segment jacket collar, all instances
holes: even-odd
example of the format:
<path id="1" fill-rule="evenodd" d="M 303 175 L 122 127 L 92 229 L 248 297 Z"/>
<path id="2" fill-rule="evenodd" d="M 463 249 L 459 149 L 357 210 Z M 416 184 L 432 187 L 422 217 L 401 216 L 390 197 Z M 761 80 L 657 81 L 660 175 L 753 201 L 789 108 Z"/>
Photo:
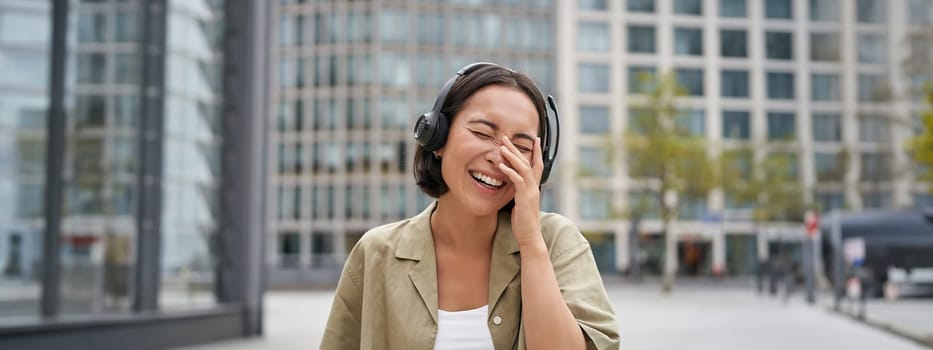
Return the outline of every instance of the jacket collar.
<path id="1" fill-rule="evenodd" d="M 437 323 L 437 275 L 435 250 L 430 222 L 431 215 L 437 206 L 436 200 L 419 214 L 411 218 L 406 229 L 401 230 L 401 236 L 395 252 L 396 258 L 410 260 L 417 262 L 409 271 L 408 275 L 433 319 Z M 518 244 L 511 230 L 510 213 L 499 213 L 496 233 L 494 237 L 489 283 L 488 300 L 489 309 L 494 310 L 496 304 L 507 287 L 520 271 L 520 264 Z"/>

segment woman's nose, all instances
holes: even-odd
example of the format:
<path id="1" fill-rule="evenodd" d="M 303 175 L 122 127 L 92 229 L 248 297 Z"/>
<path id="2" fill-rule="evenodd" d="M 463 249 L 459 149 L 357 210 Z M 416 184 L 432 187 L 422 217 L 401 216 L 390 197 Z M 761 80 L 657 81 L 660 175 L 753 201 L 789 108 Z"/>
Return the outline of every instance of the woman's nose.
<path id="1" fill-rule="evenodd" d="M 498 165 L 498 164 L 503 162 L 503 159 L 500 148 L 502 145 L 500 140 L 494 138 L 494 139 L 490 141 L 490 146 L 487 150 L 485 154 L 486 159 L 494 165 Z"/>

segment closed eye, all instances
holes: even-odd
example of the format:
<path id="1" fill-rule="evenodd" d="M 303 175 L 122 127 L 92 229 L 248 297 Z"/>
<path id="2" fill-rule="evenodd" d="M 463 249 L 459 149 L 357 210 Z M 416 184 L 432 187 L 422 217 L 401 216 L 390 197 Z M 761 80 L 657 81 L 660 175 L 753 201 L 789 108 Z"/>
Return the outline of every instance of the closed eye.
<path id="1" fill-rule="evenodd" d="M 477 131 L 471 131 L 471 133 L 472 133 L 478 137 L 484 139 L 491 139 L 494 137 L 491 135 L 483 132 Z"/>

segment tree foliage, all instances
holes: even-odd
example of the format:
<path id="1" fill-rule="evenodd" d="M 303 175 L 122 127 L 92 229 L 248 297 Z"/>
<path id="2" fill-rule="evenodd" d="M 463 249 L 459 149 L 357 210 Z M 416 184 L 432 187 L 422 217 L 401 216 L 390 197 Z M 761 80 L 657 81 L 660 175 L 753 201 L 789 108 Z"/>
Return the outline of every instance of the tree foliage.
<path id="1" fill-rule="evenodd" d="M 908 141 L 907 149 L 911 152 L 914 163 L 921 167 L 921 171 L 917 173 L 917 180 L 922 182 L 933 183 L 933 85 L 928 85 L 927 90 L 927 108 L 926 112 L 922 113 L 920 119 L 921 127 L 918 134 Z M 929 191 L 933 194 L 933 186 L 928 186 Z"/>

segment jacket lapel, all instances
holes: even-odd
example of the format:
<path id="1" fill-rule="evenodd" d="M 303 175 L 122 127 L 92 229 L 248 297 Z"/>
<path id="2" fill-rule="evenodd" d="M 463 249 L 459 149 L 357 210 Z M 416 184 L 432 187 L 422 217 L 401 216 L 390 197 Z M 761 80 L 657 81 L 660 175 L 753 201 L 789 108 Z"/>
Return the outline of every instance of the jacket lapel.
<path id="1" fill-rule="evenodd" d="M 497 228 L 494 239 L 490 273 L 488 304 L 490 310 L 495 310 L 495 307 L 507 287 L 520 271 L 520 259 L 518 246 L 511 229 L 510 213 L 499 213 Z"/>
<path id="2" fill-rule="evenodd" d="M 436 206 L 436 202 L 428 207 L 410 221 L 411 229 L 403 230 L 396 252 L 396 258 L 415 261 L 408 274 L 413 285 L 421 298 L 423 303 L 434 322 L 437 323 L 437 311 L 438 307 L 437 300 L 437 277 L 435 252 L 430 225 L 430 216 Z"/>

